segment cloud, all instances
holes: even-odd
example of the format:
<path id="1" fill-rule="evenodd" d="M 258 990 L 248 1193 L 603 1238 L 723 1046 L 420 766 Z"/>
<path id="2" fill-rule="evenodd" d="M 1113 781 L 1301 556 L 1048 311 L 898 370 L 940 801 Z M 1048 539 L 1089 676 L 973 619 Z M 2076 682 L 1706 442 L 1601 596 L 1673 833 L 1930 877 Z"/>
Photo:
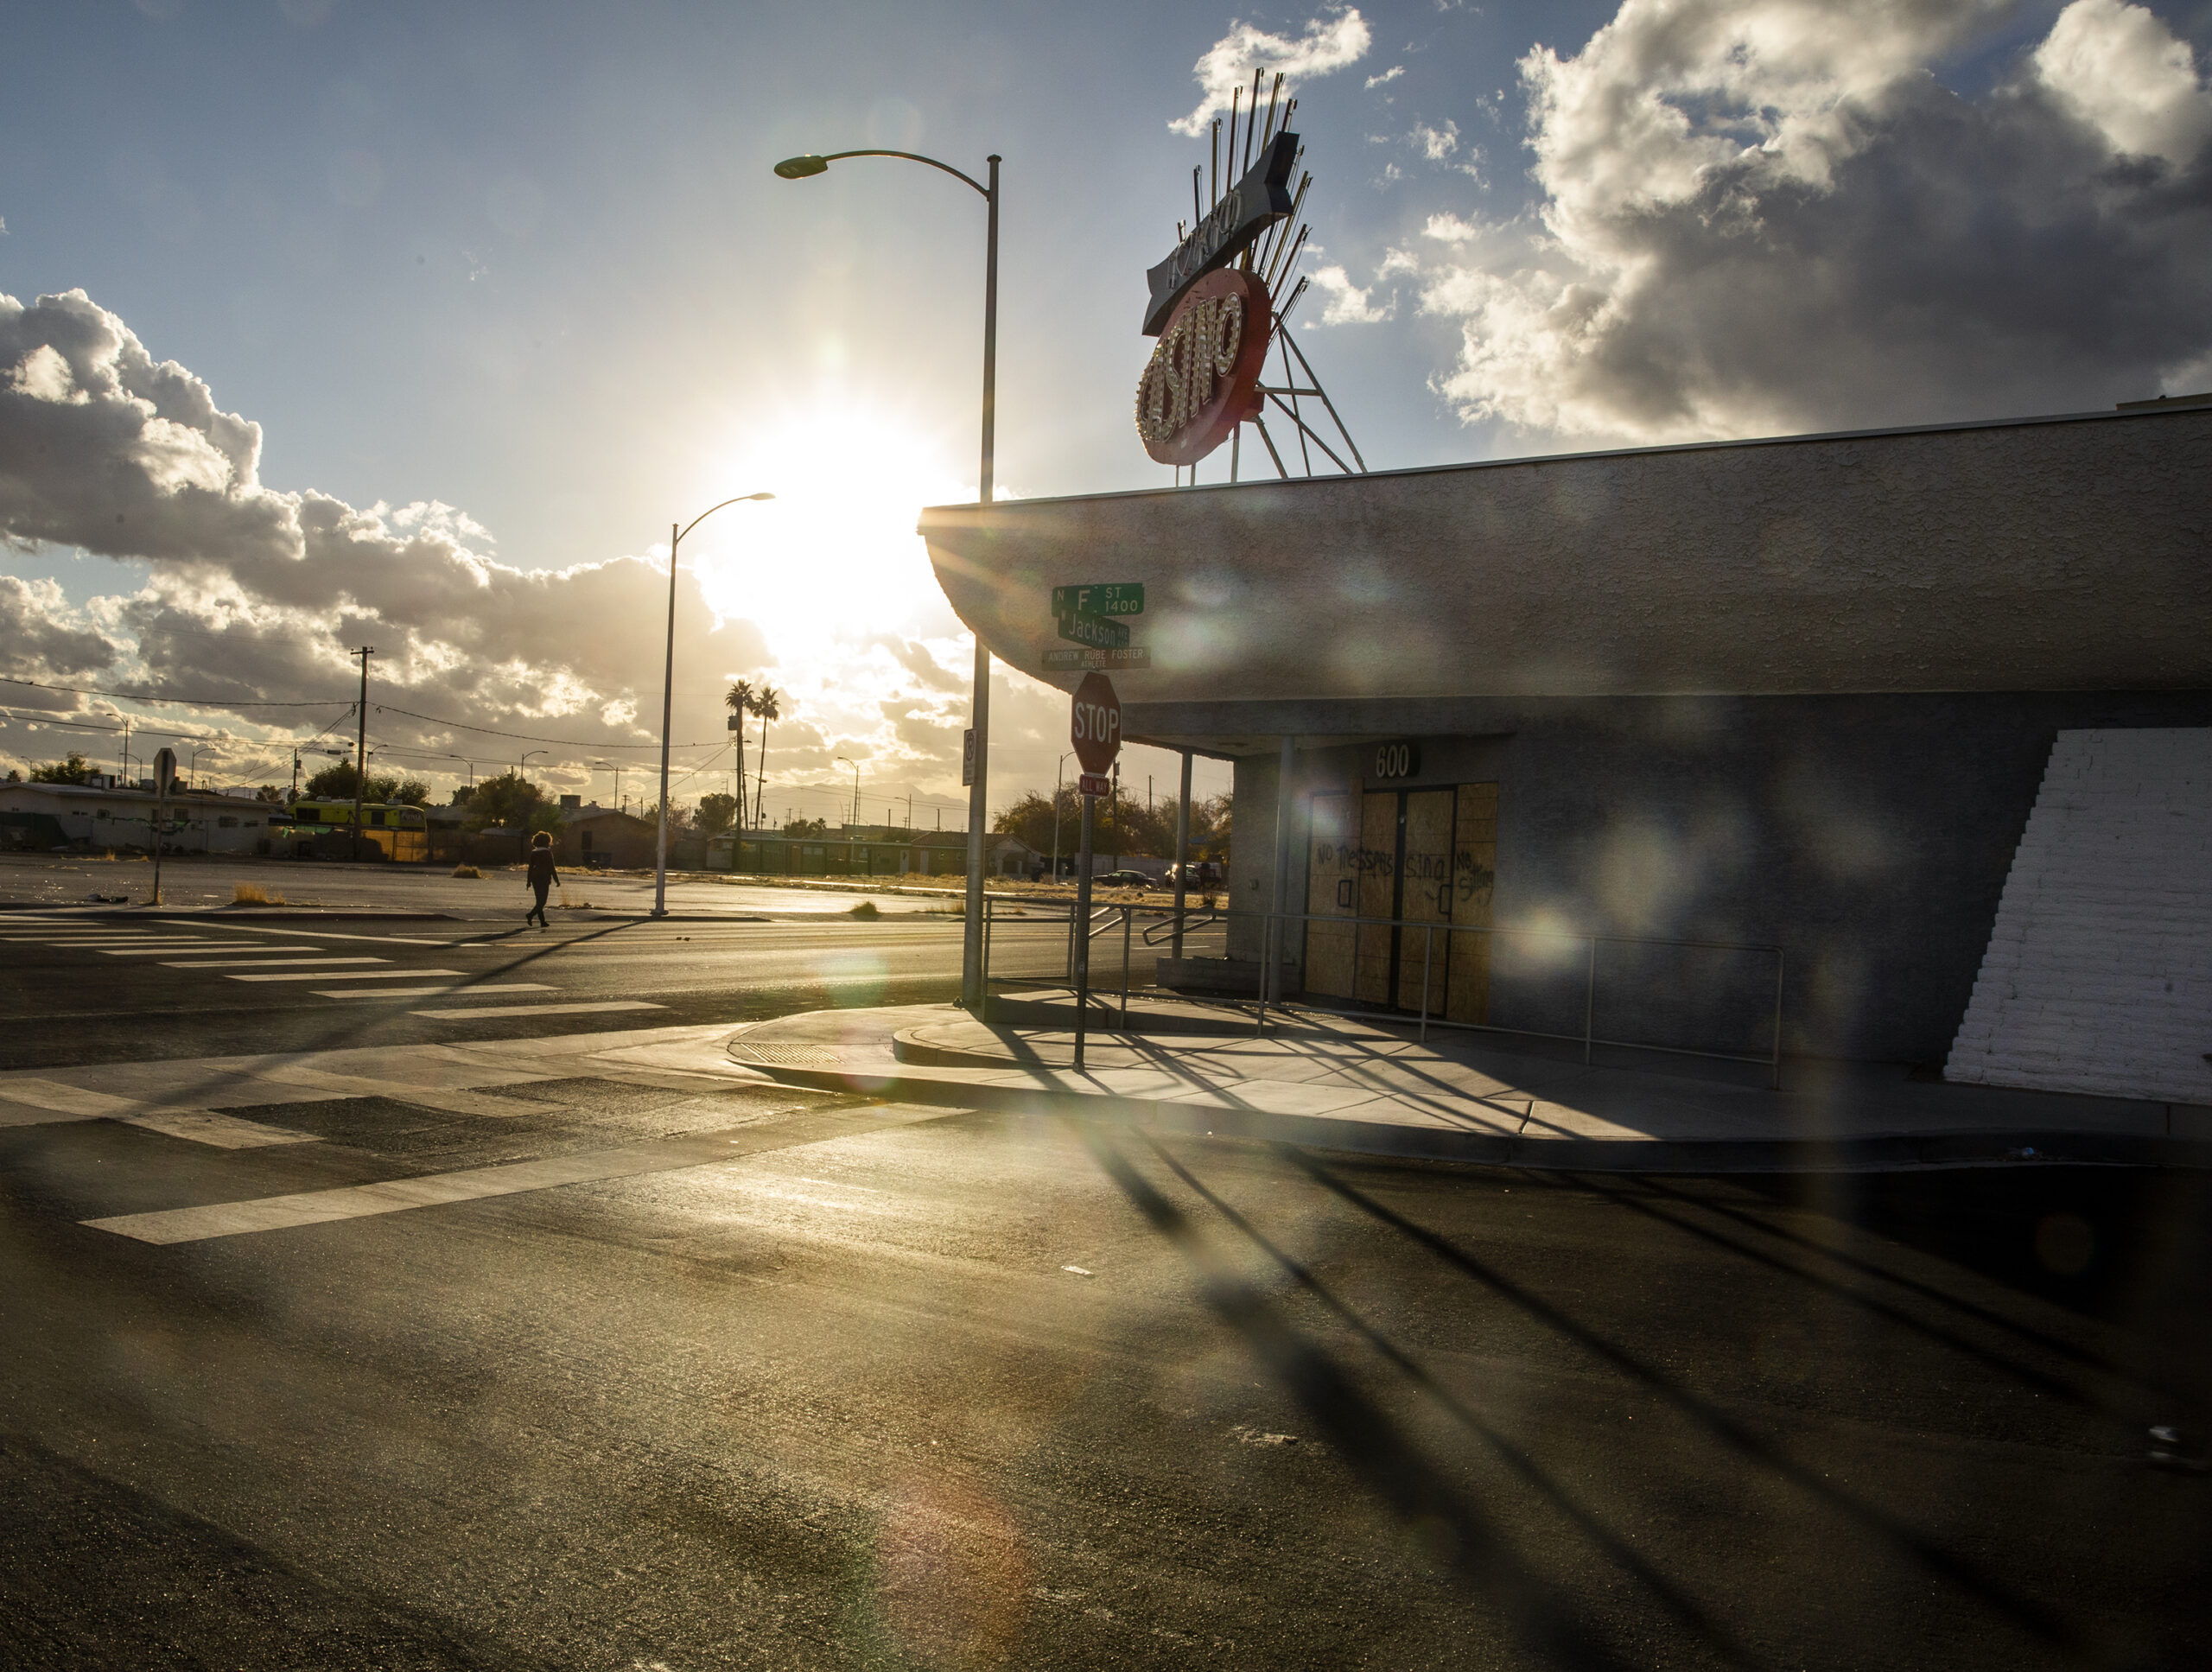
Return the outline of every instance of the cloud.
<path id="1" fill-rule="evenodd" d="M 2115 153 L 2159 157 L 2174 167 L 2183 167 L 2200 154 L 2212 130 L 2212 105 L 2199 83 L 2191 51 L 2146 10 L 2114 0 L 2078 0 L 2062 14 L 2032 57 L 2037 77 L 2074 115 L 2099 131 Z"/>
<path id="2" fill-rule="evenodd" d="M 1350 66 L 1366 55 L 1371 43 L 1370 29 L 1356 8 L 1334 8 L 1307 21 L 1303 34 L 1294 38 L 1267 32 L 1256 25 L 1239 21 L 1196 62 L 1192 71 L 1203 91 L 1200 101 L 1190 116 L 1170 124 L 1171 130 L 1192 137 L 1205 133 L 1212 117 L 1230 110 L 1233 94 L 1240 88 L 1249 94 L 1255 70 L 1283 73 L 1289 83 L 1297 84 Z"/>
<path id="3" fill-rule="evenodd" d="M 1341 264 L 1318 268 L 1311 276 L 1313 285 L 1328 298 L 1320 321 L 1325 325 L 1378 323 L 1392 319 L 1395 311 L 1395 297 L 1378 305 L 1371 302 L 1372 286 L 1364 289 L 1353 285 Z"/>
<path id="4" fill-rule="evenodd" d="M 1410 143 L 1430 162 L 1447 161 L 1459 148 L 1459 137 L 1455 123 L 1447 119 L 1440 129 L 1424 124 L 1417 124 L 1410 136 Z"/>
<path id="5" fill-rule="evenodd" d="M 1404 73 L 1404 66 L 1397 65 L 1382 73 L 1367 78 L 1364 84 L 1365 90 L 1370 90 L 1399 79 Z"/>
<path id="6" fill-rule="evenodd" d="M 16 576 L 0 575 L 0 671 L 20 677 L 54 677 L 94 672 L 115 663 L 119 648 L 98 633 L 70 626 L 68 608 L 58 586 L 51 581 L 28 582 Z M 22 693 L 0 687 L 0 701 L 14 702 Z"/>
<path id="7" fill-rule="evenodd" d="M 104 601 L 111 631 L 137 642 L 130 686 L 255 717 L 259 699 L 350 701 L 356 688 L 351 647 L 373 643 L 372 701 L 496 728 L 556 734 L 588 748 L 656 736 L 667 583 L 665 563 L 636 554 L 559 570 L 526 571 L 495 560 L 485 530 L 452 507 L 435 503 L 359 508 L 316 492 L 277 493 L 259 483 L 260 427 L 219 408 L 206 384 L 175 362 L 156 363 L 121 320 L 77 290 L 25 305 L 0 295 L 0 540 L 19 550 L 52 544 L 153 565 L 137 594 Z M 64 620 L 58 591 L 0 576 L 0 642 L 12 667 L 69 673 L 113 665 L 118 647 Z M 760 635 L 741 620 L 716 626 L 690 570 L 679 576 L 677 664 L 690 670 L 758 668 L 767 658 Z M 497 754 L 481 734 L 385 715 L 372 724 L 399 741 Z M 690 725 L 721 729 L 702 703 Z"/>
<path id="8" fill-rule="evenodd" d="M 1986 45 L 2011 12 L 2001 0 L 1943 7 L 1832 0 L 1625 0 L 1613 19 L 1570 58 L 1540 46 L 1522 60 L 1540 204 L 1518 220 L 1477 223 L 1433 216 L 1422 307 L 1462 321 L 1459 362 L 1436 385 L 1466 420 L 1493 418 L 1564 437 L 1644 442 L 2075 409 L 2147 393 L 2212 349 L 2212 102 L 2187 49 L 2150 12 L 2116 0 L 2075 0 L 1988 94 L 1970 99 L 1941 86 L 1934 67 Z"/>

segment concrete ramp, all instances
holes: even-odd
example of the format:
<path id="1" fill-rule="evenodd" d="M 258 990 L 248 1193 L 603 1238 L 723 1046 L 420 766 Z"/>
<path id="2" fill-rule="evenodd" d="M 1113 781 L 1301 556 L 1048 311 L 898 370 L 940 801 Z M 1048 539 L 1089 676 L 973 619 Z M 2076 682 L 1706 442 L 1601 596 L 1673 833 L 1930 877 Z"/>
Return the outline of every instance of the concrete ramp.
<path id="1" fill-rule="evenodd" d="M 1949 1080 L 2183 1103 L 2212 1104 L 2212 728 L 2068 730 L 2059 734 L 2002 896 L 1991 941 L 1945 1072 Z"/>

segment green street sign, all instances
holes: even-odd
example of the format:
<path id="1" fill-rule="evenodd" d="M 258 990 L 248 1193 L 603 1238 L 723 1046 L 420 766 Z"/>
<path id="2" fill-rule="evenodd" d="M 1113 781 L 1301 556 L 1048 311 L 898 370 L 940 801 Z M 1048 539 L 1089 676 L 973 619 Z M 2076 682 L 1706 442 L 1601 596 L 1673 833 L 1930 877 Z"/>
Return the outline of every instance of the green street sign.
<path id="1" fill-rule="evenodd" d="M 1067 648 L 1047 648 L 1042 652 L 1042 666 L 1048 671 L 1146 669 L 1152 667 L 1149 648 L 1135 646 L 1112 650 Z"/>
<path id="2" fill-rule="evenodd" d="M 1098 649 L 1120 649 L 1129 645 L 1130 628 L 1124 623 L 1087 613 L 1065 613 L 1058 617 L 1058 632 L 1060 638 L 1075 644 Z"/>
<path id="3" fill-rule="evenodd" d="M 1080 614 L 1098 617 L 1139 615 L 1145 612 L 1145 588 L 1143 583 L 1126 582 L 1053 587 L 1052 595 L 1052 613 L 1059 618 Z"/>

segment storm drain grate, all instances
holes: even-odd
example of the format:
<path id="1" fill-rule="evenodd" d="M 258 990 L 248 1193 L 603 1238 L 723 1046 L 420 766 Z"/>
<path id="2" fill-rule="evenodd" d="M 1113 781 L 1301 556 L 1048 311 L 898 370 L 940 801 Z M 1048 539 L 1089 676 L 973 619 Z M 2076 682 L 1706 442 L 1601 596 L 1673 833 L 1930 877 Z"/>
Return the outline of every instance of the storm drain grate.
<path id="1" fill-rule="evenodd" d="M 832 1069 L 841 1066 L 841 1059 L 834 1052 L 822 1047 L 800 1044 L 763 1043 L 757 1046 L 734 1041 L 729 1047 L 732 1056 L 741 1062 L 750 1060 L 784 1067 Z"/>

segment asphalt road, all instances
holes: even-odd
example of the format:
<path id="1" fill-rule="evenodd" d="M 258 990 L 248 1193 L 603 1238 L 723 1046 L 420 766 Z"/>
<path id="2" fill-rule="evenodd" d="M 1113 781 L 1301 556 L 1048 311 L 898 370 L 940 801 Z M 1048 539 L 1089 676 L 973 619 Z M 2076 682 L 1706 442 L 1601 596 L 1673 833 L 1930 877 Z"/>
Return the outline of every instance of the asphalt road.
<path id="1" fill-rule="evenodd" d="M 2146 1463 L 2152 1424 L 2200 1433 L 2212 1404 L 2212 1192 L 2201 1174 L 2056 1168 L 1846 1177 L 1630 1180 L 1398 1165 L 1020 1117 L 903 1108 L 776 1089 L 664 1088 L 578 1073 L 448 1105 L 348 1094 L 241 1113 L 313 1141 L 237 1149 L 104 1118 L 0 1126 L 0 1640 L 21 1668 L 1418 1667 L 2196 1667 L 2212 1637 L 2212 1477 Z M 524 938 L 458 925 L 353 924 L 302 956 L 373 956 L 400 985 L 545 986 L 485 1001 L 546 1007 L 606 995 L 662 1008 L 442 1020 L 410 1013 L 476 1001 L 319 998 L 361 982 L 228 983 L 170 957 L 41 944 L 13 921 L 0 948 L 0 1033 L 9 1067 L 271 1047 L 302 1050 L 735 1018 L 748 1005 L 861 1002 L 951 981 L 957 924 L 573 925 Z M 395 1182 L 412 1206 L 263 1230 L 191 1212 L 175 1242 L 143 1241 L 130 1217 Z M 545 1182 L 468 1200 L 449 1187 L 485 1168 L 541 1165 Z"/>
<path id="2" fill-rule="evenodd" d="M 750 1020 L 801 1009 L 950 1000 L 958 991 L 963 926 L 957 919 L 918 913 L 868 922 L 826 913 L 811 919 L 685 922 L 558 914 L 550 932 L 505 924 L 342 919 L 285 925 L 194 916 L 104 918 L 46 912 L 0 920 L 0 1069 L 109 1060 L 531 1036 L 632 1026 Z"/>

